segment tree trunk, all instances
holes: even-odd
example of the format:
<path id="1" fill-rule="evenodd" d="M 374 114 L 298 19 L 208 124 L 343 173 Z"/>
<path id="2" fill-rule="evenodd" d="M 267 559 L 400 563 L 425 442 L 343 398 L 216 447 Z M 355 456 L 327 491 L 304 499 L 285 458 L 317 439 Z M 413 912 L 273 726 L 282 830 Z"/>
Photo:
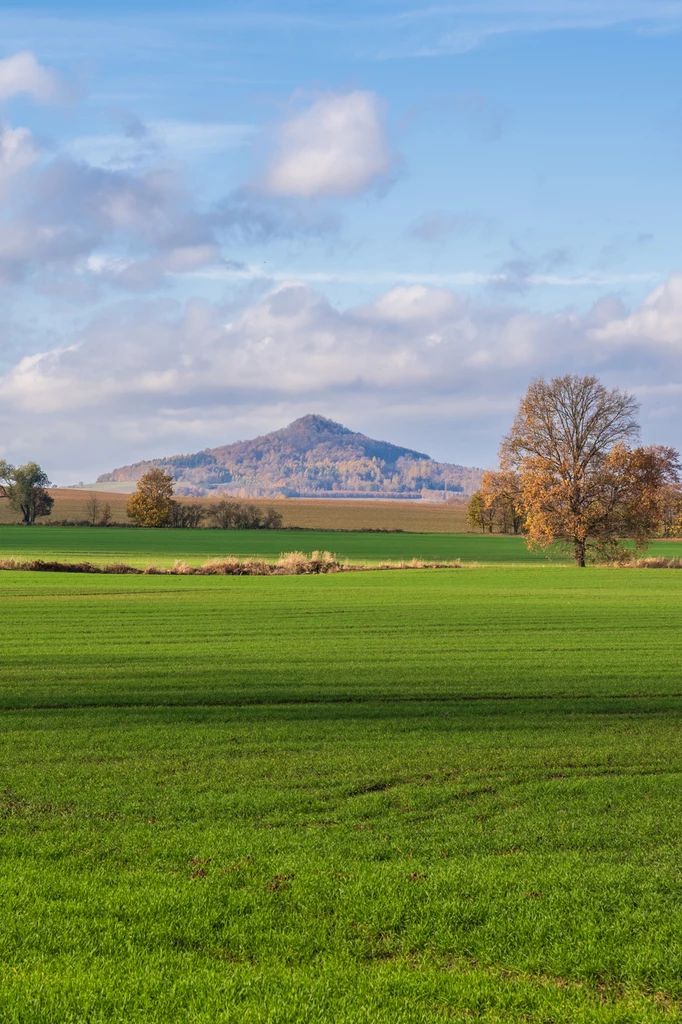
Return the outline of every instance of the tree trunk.
<path id="1" fill-rule="evenodd" d="M 574 543 L 575 563 L 577 567 L 585 567 L 586 563 L 585 558 L 586 548 L 586 544 L 584 540 L 579 540 L 575 539 Z"/>

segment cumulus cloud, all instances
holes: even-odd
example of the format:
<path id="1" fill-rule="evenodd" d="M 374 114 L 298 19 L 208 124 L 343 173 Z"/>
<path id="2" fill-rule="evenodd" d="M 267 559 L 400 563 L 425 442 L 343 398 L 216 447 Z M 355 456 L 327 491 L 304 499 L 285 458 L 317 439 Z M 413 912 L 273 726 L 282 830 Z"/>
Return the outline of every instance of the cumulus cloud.
<path id="1" fill-rule="evenodd" d="M 38 145 L 28 129 L 0 126 L 0 214 L 4 220 L 0 241 L 0 284 L 15 283 L 30 279 L 37 287 L 56 270 L 62 274 L 92 275 L 93 281 L 137 290 L 152 289 L 170 275 L 191 273 L 208 266 L 237 269 L 239 264 L 222 258 L 222 243 L 259 244 L 274 239 L 326 235 L 337 230 L 337 219 L 326 210 L 294 200 L 277 200 L 238 189 L 204 210 L 198 209 L 184 175 L 177 165 L 101 166 L 60 153 L 42 160 Z M 22 186 L 13 190 L 11 203 L 5 201 L 15 180 Z"/>
<path id="2" fill-rule="evenodd" d="M 31 132 L 26 128 L 12 128 L 0 123 L 0 196 L 4 185 L 15 176 L 33 164 L 39 155 L 39 148 L 35 141 Z"/>
<path id="3" fill-rule="evenodd" d="M 350 194 L 376 182 L 391 164 L 377 98 L 372 93 L 326 94 L 278 129 L 274 155 L 261 189 L 239 188 L 200 210 L 177 156 L 180 151 L 206 155 L 244 144 L 252 133 L 250 126 L 221 123 L 191 124 L 166 119 L 146 124 L 128 117 L 121 136 L 76 139 L 69 151 L 42 151 L 29 129 L 0 124 L 0 284 L 30 283 L 34 287 L 64 296 L 81 294 L 85 284 L 94 295 L 104 285 L 140 291 L 153 289 L 177 275 L 194 273 L 207 267 L 238 270 L 241 265 L 222 256 L 223 244 L 258 245 L 270 240 L 325 236 L 338 230 L 337 218 L 324 205 L 307 202 L 314 195 Z M 23 91 L 46 101 L 59 97 L 60 81 L 26 52 L 0 62 L 0 100 Z"/>
<path id="4" fill-rule="evenodd" d="M 39 102 L 46 103 L 58 102 L 65 97 L 65 87 L 60 77 L 53 71 L 41 65 L 30 51 L 24 51 L 0 60 L 0 102 L 22 94 L 30 95 Z"/>
<path id="5" fill-rule="evenodd" d="M 370 303 L 338 309 L 310 284 L 286 281 L 237 311 L 199 298 L 183 304 L 168 299 L 127 302 L 104 313 L 83 332 L 15 362 L 0 378 L 0 435 L 4 425 L 17 450 L 6 454 L 19 458 L 32 454 L 82 475 L 96 451 L 97 473 L 131 459 L 221 443 L 250 432 L 273 428 L 307 411 L 319 411 L 353 423 L 366 423 L 369 409 L 385 434 L 407 441 L 405 423 L 414 423 L 422 432 L 443 434 L 459 423 L 460 449 L 436 453 L 457 461 L 490 462 L 519 396 L 535 375 L 589 371 L 640 394 L 655 440 L 671 442 L 670 419 L 682 419 L 682 276 L 677 274 L 628 315 L 617 298 L 604 297 L 585 314 L 548 314 L 499 303 L 474 301 L 447 288 L 403 285 L 389 289 Z M 668 420 L 664 437 L 660 420 Z M 660 379 L 668 381 L 663 395 Z"/>
<path id="6" fill-rule="evenodd" d="M 281 124 L 276 131 L 273 156 L 259 184 L 264 192 L 272 196 L 305 198 L 324 197 L 342 197 L 356 195 L 386 179 L 395 165 L 386 134 L 380 100 L 373 92 L 354 91 L 347 93 L 326 93 L 320 96 L 306 109 Z"/>
<path id="7" fill-rule="evenodd" d="M 397 324 L 438 323 L 448 319 L 452 320 L 463 312 L 466 303 L 457 298 L 451 290 L 444 288 L 435 288 L 422 285 L 403 285 L 395 287 L 377 298 L 373 303 L 359 310 L 358 316 L 374 323 Z"/>
<path id="8" fill-rule="evenodd" d="M 182 428 L 193 435 L 199 423 L 229 422 L 246 409 L 329 409 L 340 404 L 419 410 L 419 416 L 463 414 L 475 423 L 478 413 L 499 432 L 517 395 L 538 372 L 614 372 L 613 345 L 597 343 L 623 313 L 619 305 L 606 303 L 586 316 L 540 314 L 501 305 L 477 305 L 448 289 L 405 285 L 388 290 L 371 303 L 339 311 L 318 290 L 299 282 L 285 282 L 235 315 L 209 301 L 129 303 L 102 317 L 80 336 L 44 352 L 23 358 L 0 379 L 5 413 L 16 421 L 28 412 L 37 424 L 48 421 L 51 439 L 79 424 L 93 435 L 93 416 L 99 425 L 94 433 L 131 433 L 159 437 L 162 421 L 172 421 L 174 438 Z M 130 455 L 120 449 L 117 458 L 125 460 Z M 677 355 L 682 373 L 682 345 Z M 490 416 L 497 401 L 500 414 Z"/>
<path id="9" fill-rule="evenodd" d="M 70 345 L 25 358 L 0 382 L 5 396 L 25 410 L 73 411 L 76 407 L 105 406 L 120 399 L 185 406 L 217 402 L 229 395 L 310 396 L 339 388 L 409 393 L 418 389 L 439 391 L 459 388 L 492 364 L 499 372 L 544 362 L 543 345 L 553 336 L 572 334 L 570 322 L 504 310 L 477 310 L 447 290 L 405 285 L 388 291 L 371 304 L 340 311 L 309 285 L 289 281 L 279 286 L 227 322 L 220 322 L 220 308 L 207 302 L 193 302 L 174 316 L 159 316 L 155 305 L 127 309 L 112 319 L 100 323 Z"/>
<path id="10" fill-rule="evenodd" d="M 672 274 L 667 282 L 655 289 L 646 297 L 640 308 L 628 316 L 622 315 L 616 317 L 592 330 L 592 336 L 599 341 L 618 345 L 627 344 L 650 344 L 668 346 L 678 352 L 682 352 L 682 273 Z"/>
<path id="11" fill-rule="evenodd" d="M 161 169 L 138 172 L 101 169 L 62 156 L 42 165 L 28 178 L 23 178 L 20 201 L 13 204 L 5 217 L 0 244 L 0 281 L 17 282 L 59 266 L 68 270 L 98 269 L 98 260 L 90 264 L 87 259 L 107 247 L 127 254 L 118 258 L 118 269 L 125 265 L 126 273 L 99 274 L 113 283 L 136 286 L 156 284 L 164 273 L 196 268 L 221 258 L 211 223 L 196 211 L 182 178 L 175 173 Z M 20 129 L 9 135 L 7 130 L 0 137 L 0 185 L 5 164 L 10 172 L 19 165 L 26 167 L 35 156 L 31 138 Z M 100 258 L 100 269 L 108 270 L 111 262 Z M 139 264 L 140 273 L 133 272 L 134 264 Z"/>

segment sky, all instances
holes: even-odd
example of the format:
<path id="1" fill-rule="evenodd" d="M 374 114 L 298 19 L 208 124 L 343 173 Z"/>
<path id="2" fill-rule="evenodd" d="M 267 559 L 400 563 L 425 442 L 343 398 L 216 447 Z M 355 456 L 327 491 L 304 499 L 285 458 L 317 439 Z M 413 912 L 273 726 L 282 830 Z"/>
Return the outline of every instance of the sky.
<path id="1" fill-rule="evenodd" d="M 222 445 L 274 430 L 307 413 L 320 413 L 364 433 L 464 465 L 492 466 L 521 396 L 533 378 L 568 373 L 591 374 L 638 396 L 643 442 L 682 446 L 682 0 L 469 0 L 424 4 L 395 0 L 272 0 L 255 3 L 166 0 L 69 0 L 45 6 L 0 1 L 0 457 L 16 464 L 35 459 L 59 485 L 87 481 L 123 463 Z"/>

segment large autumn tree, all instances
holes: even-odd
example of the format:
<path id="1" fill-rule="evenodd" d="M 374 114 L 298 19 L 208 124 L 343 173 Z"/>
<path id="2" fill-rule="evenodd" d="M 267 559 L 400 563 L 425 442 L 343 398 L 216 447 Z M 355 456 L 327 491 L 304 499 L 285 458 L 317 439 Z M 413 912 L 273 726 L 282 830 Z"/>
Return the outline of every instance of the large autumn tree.
<path id="1" fill-rule="evenodd" d="M 168 525 L 175 502 L 173 498 L 174 478 L 161 469 L 157 468 L 149 471 L 141 476 L 138 482 L 137 489 L 128 500 L 126 508 L 128 516 L 140 525 L 150 527 L 160 527 Z"/>
<path id="2" fill-rule="evenodd" d="M 632 396 L 615 388 L 607 389 L 596 377 L 568 375 L 547 381 L 543 378 L 533 381 L 522 401 L 510 433 L 504 438 L 500 452 L 503 472 L 515 471 L 519 474 L 520 501 L 529 543 L 546 546 L 558 540 L 571 542 L 577 566 L 585 566 L 590 547 L 599 558 L 616 558 L 624 538 L 633 538 L 638 549 L 646 545 L 647 539 L 661 527 L 663 488 L 678 483 L 680 466 L 677 451 L 663 446 L 629 447 L 640 436 L 636 416 L 639 405 Z"/>

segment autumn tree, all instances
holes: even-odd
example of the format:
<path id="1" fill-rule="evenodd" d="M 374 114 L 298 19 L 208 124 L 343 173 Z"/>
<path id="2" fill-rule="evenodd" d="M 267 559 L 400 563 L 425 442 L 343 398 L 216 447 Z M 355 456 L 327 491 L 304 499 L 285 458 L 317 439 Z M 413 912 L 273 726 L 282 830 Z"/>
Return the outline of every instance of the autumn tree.
<path id="1" fill-rule="evenodd" d="M 137 489 L 128 500 L 126 508 L 128 516 L 140 525 L 150 527 L 160 527 L 168 525 L 174 505 L 173 494 L 174 478 L 161 469 L 157 468 L 149 471 L 141 476 L 138 482 Z"/>
<path id="2" fill-rule="evenodd" d="M 521 482 L 519 474 L 513 471 L 501 472 L 494 472 L 489 470 L 483 473 L 479 492 L 484 506 L 489 515 L 495 528 L 500 532 L 518 534 L 522 529 L 524 522 L 524 515 L 521 503 Z"/>
<path id="3" fill-rule="evenodd" d="M 522 400 L 510 433 L 504 438 L 500 452 L 503 472 L 517 471 L 520 479 L 520 504 L 524 512 L 529 543 L 547 546 L 560 539 L 572 544 L 576 565 L 584 567 L 590 546 L 598 557 L 614 558 L 622 551 L 621 538 L 634 538 L 637 547 L 645 546 L 647 539 L 661 527 L 661 488 L 677 483 L 680 466 L 676 450 L 659 446 L 631 449 L 628 445 L 640 435 L 636 417 L 638 405 L 633 397 L 615 388 L 609 390 L 594 376 L 567 375 L 547 381 L 543 377 L 533 382 Z"/>
<path id="4" fill-rule="evenodd" d="M 494 512 L 486 504 L 481 491 L 479 490 L 472 494 L 467 506 L 466 519 L 470 528 L 477 531 L 492 533 L 494 522 Z"/>
<path id="5" fill-rule="evenodd" d="M 659 491 L 659 503 L 661 519 L 661 532 L 664 537 L 679 536 L 682 532 L 682 493 L 679 486 L 672 484 L 665 484 Z"/>
<path id="6" fill-rule="evenodd" d="M 25 525 L 33 525 L 38 517 L 50 516 L 55 499 L 45 490 L 50 484 L 48 476 L 37 463 L 31 462 L 19 467 L 15 467 L 0 459 L 0 498 L 7 499 L 10 509 L 14 512 L 20 514 Z"/>

